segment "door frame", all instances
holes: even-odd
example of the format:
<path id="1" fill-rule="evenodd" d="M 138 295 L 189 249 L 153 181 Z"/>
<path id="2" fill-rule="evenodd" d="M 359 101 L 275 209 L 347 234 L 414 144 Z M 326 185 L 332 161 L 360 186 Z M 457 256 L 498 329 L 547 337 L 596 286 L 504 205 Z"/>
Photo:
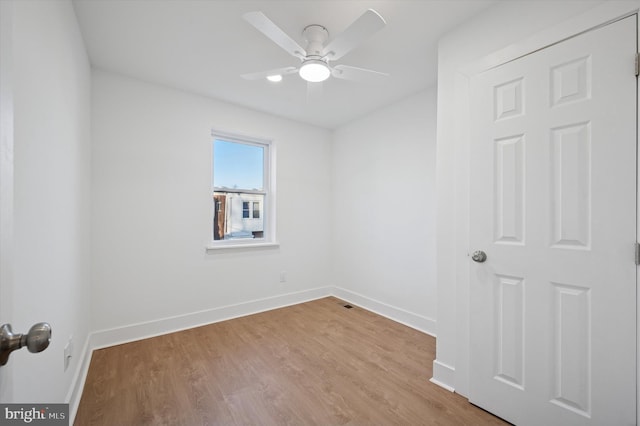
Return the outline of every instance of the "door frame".
<path id="1" fill-rule="evenodd" d="M 13 168 L 14 134 L 12 67 L 13 61 L 13 0 L 0 1 L 0 324 L 7 323 L 11 320 L 13 312 L 13 213 L 14 172 Z M 0 368 L 0 402 L 13 402 L 13 372 L 12 367 L 8 364 Z"/>
<path id="2" fill-rule="evenodd" d="M 449 319 L 445 326 L 449 332 L 445 337 L 447 346 L 438 350 L 438 358 L 434 363 L 434 375 L 432 382 L 464 395 L 468 394 L 469 372 L 469 290 L 470 285 L 469 234 L 469 153 L 471 138 L 468 130 L 471 94 L 469 85 L 472 77 L 481 72 L 513 60 L 580 34 L 608 24 L 628 16 L 637 15 L 640 8 L 640 1 L 609 1 L 588 10 L 558 24 L 540 31 L 531 36 L 519 40 L 505 47 L 458 66 L 455 73 L 455 95 L 452 101 L 457 111 L 464 111 L 455 121 L 456 132 L 451 136 L 453 145 L 444 155 L 456 158 L 446 158 L 443 162 L 456 164 L 455 169 L 449 179 L 453 179 L 453 185 L 449 189 L 454 191 L 451 207 L 456 214 L 452 223 L 456 233 L 451 245 L 451 252 L 439 255 L 438 267 L 451 268 L 446 274 L 453 275 L 454 282 L 449 284 L 455 288 L 455 314 L 454 323 Z M 637 393 L 636 398 L 637 421 L 640 425 L 640 399 Z M 637 342 L 640 339 L 640 321 L 636 323 Z M 636 346 L 636 363 L 640 366 L 640 351 Z M 640 308 L 640 296 L 636 301 L 636 309 Z M 637 126 L 640 121 L 640 115 L 637 108 Z M 637 208 L 640 212 L 640 198 L 637 198 Z M 639 375 L 635 382 L 640 383 Z M 638 184 L 640 188 L 640 180 L 637 175 Z"/>

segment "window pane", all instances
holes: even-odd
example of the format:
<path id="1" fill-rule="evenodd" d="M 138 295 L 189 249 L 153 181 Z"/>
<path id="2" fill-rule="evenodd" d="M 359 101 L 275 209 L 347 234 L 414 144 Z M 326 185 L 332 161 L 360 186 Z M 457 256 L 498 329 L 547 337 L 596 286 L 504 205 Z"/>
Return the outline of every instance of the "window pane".
<path id="1" fill-rule="evenodd" d="M 214 210 L 213 227 L 213 240 L 231 240 L 264 238 L 264 223 L 259 211 L 259 206 L 263 205 L 265 196 L 261 194 L 234 192 L 214 191 L 214 201 L 218 207 Z M 258 213 L 256 216 L 255 211 L 256 205 L 258 209 Z M 255 214 L 251 216 L 252 211 Z"/>
<path id="2" fill-rule="evenodd" d="M 264 147 L 225 141 L 217 139 L 214 142 L 213 181 L 213 186 L 217 188 L 243 189 L 254 190 L 264 190 L 264 184 L 263 180 L 264 170 Z"/>

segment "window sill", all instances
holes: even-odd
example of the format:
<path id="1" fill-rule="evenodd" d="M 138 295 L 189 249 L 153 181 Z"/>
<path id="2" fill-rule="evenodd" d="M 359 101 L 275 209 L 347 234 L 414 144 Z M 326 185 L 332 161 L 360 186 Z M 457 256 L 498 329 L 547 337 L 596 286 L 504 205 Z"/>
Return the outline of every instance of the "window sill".
<path id="1" fill-rule="evenodd" d="M 235 251 L 244 249 L 247 250 L 262 249 L 277 248 L 280 246 L 279 242 L 261 242 L 259 243 L 240 243 L 218 244 L 210 244 L 205 247 L 207 252 Z"/>

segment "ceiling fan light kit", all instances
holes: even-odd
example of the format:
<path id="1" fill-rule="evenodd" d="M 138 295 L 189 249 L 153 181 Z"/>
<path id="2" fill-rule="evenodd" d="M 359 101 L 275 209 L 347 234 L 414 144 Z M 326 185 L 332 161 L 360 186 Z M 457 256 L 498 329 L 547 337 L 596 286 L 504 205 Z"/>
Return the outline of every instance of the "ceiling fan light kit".
<path id="1" fill-rule="evenodd" d="M 300 77 L 309 82 L 320 82 L 324 81 L 330 77 L 331 72 L 328 66 L 324 61 L 317 59 L 308 59 L 310 60 L 305 60 L 299 70 Z"/>
<path id="2" fill-rule="evenodd" d="M 240 77 L 250 80 L 256 80 L 266 78 L 270 81 L 275 82 L 282 80 L 282 76 L 297 72 L 304 81 L 315 83 L 325 81 L 331 76 L 342 79 L 371 79 L 388 76 L 388 74 L 361 68 L 344 65 L 330 66 L 329 62 L 340 58 L 385 26 L 386 22 L 376 11 L 369 9 L 355 21 L 342 33 L 328 43 L 329 34 L 325 26 L 314 24 L 304 27 L 302 34 L 307 43 L 306 49 L 302 47 L 260 11 L 248 12 L 243 15 L 244 19 L 287 52 L 302 61 L 301 67 L 287 67 L 274 70 L 244 74 Z"/>

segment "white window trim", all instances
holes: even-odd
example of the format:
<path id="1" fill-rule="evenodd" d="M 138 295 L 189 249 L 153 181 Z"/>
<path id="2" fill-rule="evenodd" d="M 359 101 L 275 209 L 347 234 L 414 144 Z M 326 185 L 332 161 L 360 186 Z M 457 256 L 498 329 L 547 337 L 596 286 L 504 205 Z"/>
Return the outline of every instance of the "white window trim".
<path id="1" fill-rule="evenodd" d="M 212 129 L 211 134 L 212 138 L 209 142 L 210 146 L 211 172 L 209 197 L 210 199 L 216 189 L 213 185 L 213 167 L 214 143 L 216 139 L 245 144 L 266 147 L 263 162 L 264 184 L 265 190 L 256 192 L 265 195 L 262 210 L 264 225 L 264 233 L 263 238 L 242 240 L 213 240 L 214 228 L 213 219 L 215 212 L 215 202 L 210 201 L 209 224 L 209 237 L 206 246 L 206 251 L 214 251 L 230 249 L 247 248 L 278 247 L 279 243 L 276 238 L 276 174 L 276 146 L 273 140 Z M 253 191 L 242 191 L 249 193 Z"/>

